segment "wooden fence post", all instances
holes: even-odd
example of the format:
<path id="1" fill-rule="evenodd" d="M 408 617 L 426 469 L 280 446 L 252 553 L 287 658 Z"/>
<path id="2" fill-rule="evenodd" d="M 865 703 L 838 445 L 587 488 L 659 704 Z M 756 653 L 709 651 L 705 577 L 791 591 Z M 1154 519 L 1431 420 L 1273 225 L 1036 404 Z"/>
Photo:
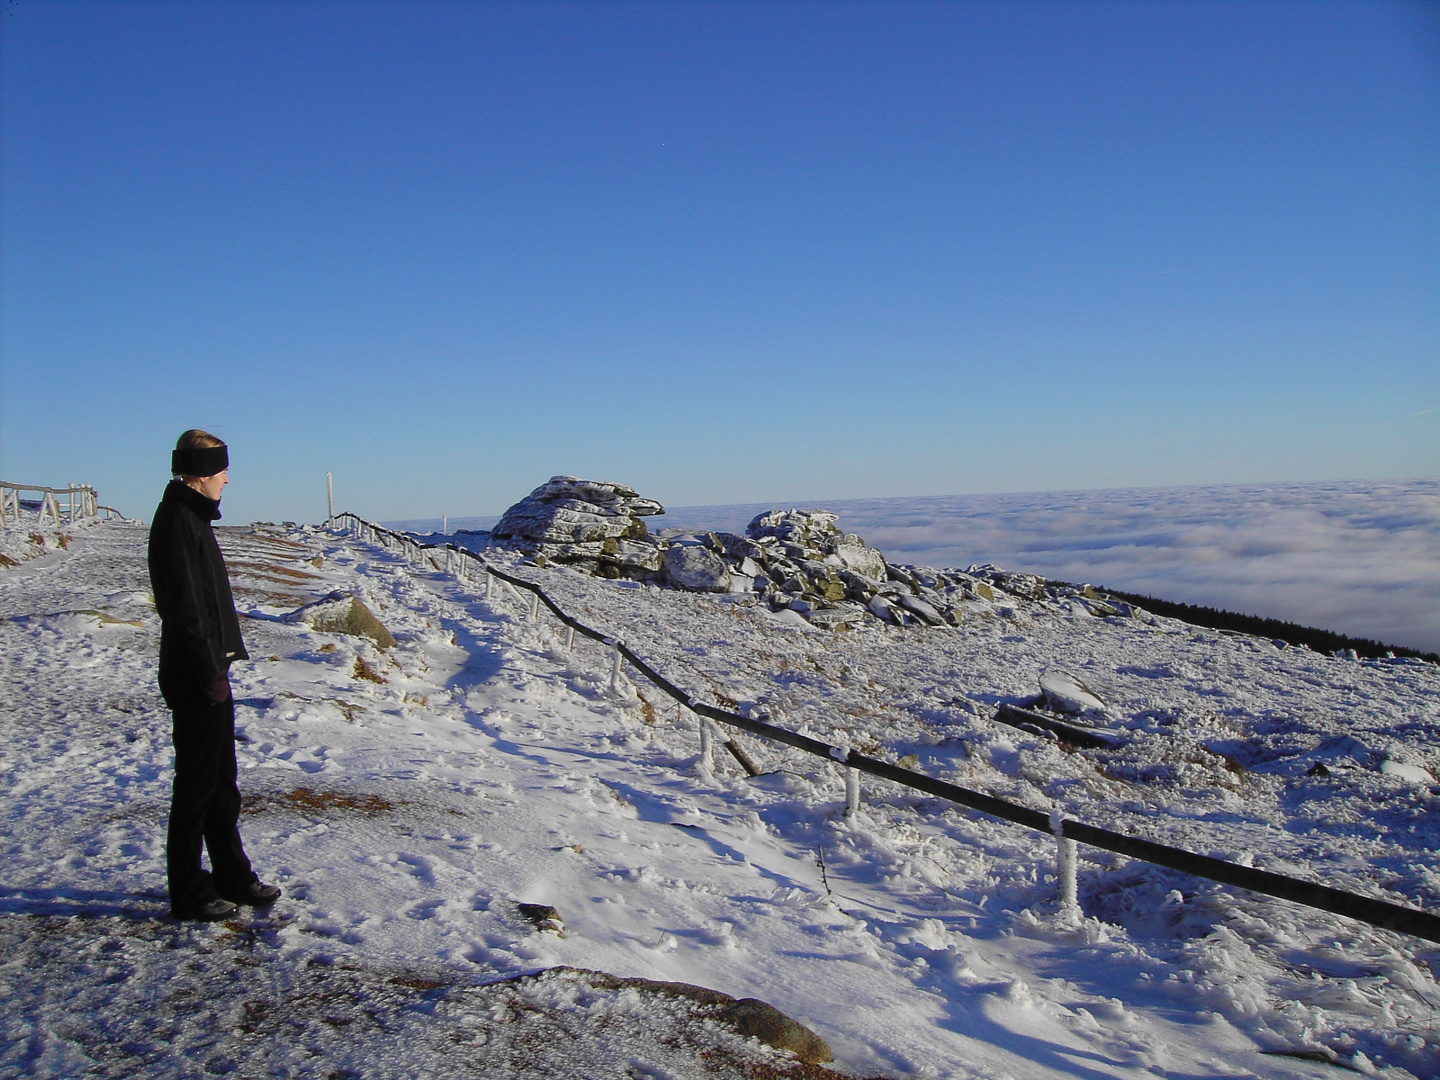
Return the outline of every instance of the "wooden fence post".
<path id="1" fill-rule="evenodd" d="M 611 642 L 613 659 L 610 680 L 610 688 L 611 692 L 618 694 L 623 692 L 622 672 L 622 656 L 620 648 L 623 643 L 620 639 L 612 639 Z"/>

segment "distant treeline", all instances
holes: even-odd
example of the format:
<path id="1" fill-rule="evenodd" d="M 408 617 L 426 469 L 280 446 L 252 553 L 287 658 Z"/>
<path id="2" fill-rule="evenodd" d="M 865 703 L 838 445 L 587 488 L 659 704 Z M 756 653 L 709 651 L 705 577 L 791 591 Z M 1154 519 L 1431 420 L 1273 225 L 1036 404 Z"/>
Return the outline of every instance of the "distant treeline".
<path id="1" fill-rule="evenodd" d="M 1283 641 L 1292 645 L 1304 645 L 1318 652 L 1331 653 L 1341 650 L 1354 650 L 1359 657 L 1382 659 L 1390 655 L 1416 658 L 1440 665 L 1440 655 L 1349 636 L 1275 619 L 1249 615 L 1204 606 L 1173 602 L 1145 595 L 1113 590 L 1103 590 L 1106 594 L 1136 605 L 1157 615 L 1178 619 L 1196 625 L 1219 630 L 1233 631 Z"/>

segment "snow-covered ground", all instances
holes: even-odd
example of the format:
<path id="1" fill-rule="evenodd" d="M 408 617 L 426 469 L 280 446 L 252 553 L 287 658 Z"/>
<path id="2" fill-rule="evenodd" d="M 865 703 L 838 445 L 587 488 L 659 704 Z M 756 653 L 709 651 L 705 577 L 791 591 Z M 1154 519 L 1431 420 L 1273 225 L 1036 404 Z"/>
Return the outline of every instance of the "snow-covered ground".
<path id="1" fill-rule="evenodd" d="M 867 779 L 861 813 L 847 818 L 835 765 L 741 736 L 766 773 L 750 780 L 725 756 L 703 763 L 693 718 L 641 684 L 613 694 L 605 649 L 524 617 L 529 604 L 352 540 L 302 528 L 221 529 L 252 660 L 235 669 L 247 845 L 258 868 L 287 891 L 272 913 L 211 927 L 165 919 L 163 833 L 169 786 L 168 718 L 153 682 L 158 629 L 144 568 L 144 526 L 113 522 L 78 532 L 68 548 L 0 572 L 1 784 L 5 878 L 0 884 L 0 1075 L 635 1076 L 779 1075 L 784 1063 L 665 999 L 599 991 L 568 975 L 516 984 L 499 980 L 561 965 L 699 985 L 772 1003 L 827 1040 L 844 1075 L 950 1077 L 1322 1077 L 1339 1065 L 1394 1077 L 1439 1075 L 1440 946 L 1081 848 L 1079 923 L 1055 909 L 1054 840 Z M 1440 762 L 1440 668 L 1418 663 L 1344 660 L 1161 620 L 1098 619 L 1065 602 L 971 604 L 964 629 L 899 630 L 873 622 L 839 635 L 779 622 L 745 602 L 606 582 L 563 570 L 517 567 L 588 624 L 611 630 L 700 698 L 766 710 L 774 721 L 1042 809 L 1426 909 L 1440 905 L 1433 781 Z M 1105 700 L 1122 749 L 1073 751 L 989 720 L 998 703 L 1029 698 L 1047 667 L 1073 672 Z M 360 594 L 398 638 L 395 649 L 305 629 L 278 616 L 335 589 Z M 536 931 L 515 904 L 553 904 L 565 930 Z"/>

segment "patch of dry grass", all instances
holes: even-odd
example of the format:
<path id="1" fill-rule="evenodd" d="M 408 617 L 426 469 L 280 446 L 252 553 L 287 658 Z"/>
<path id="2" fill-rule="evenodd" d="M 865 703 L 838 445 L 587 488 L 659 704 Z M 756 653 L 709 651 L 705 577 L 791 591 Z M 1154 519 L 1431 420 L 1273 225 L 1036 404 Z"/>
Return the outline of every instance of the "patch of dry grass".
<path id="1" fill-rule="evenodd" d="M 378 684 L 386 684 L 386 679 L 382 676 L 361 657 L 356 657 L 352 674 L 355 679 L 368 681 Z"/>
<path id="2" fill-rule="evenodd" d="M 266 795 L 246 797 L 242 810 L 243 814 L 254 814 L 278 806 L 313 814 L 341 811 L 358 813 L 371 817 L 393 810 L 396 804 L 380 796 L 371 793 L 363 794 L 318 790 L 305 787 L 298 787 L 278 795 Z"/>

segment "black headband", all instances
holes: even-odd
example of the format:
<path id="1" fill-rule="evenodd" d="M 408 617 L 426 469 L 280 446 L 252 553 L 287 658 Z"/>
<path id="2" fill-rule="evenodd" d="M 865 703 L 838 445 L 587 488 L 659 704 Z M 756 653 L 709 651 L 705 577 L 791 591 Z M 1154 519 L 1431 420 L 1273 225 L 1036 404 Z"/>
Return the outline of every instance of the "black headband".
<path id="1" fill-rule="evenodd" d="M 215 447 L 177 449 L 172 452 L 172 474 L 200 477 L 208 477 L 227 470 L 229 464 L 227 447 L 223 444 Z"/>

